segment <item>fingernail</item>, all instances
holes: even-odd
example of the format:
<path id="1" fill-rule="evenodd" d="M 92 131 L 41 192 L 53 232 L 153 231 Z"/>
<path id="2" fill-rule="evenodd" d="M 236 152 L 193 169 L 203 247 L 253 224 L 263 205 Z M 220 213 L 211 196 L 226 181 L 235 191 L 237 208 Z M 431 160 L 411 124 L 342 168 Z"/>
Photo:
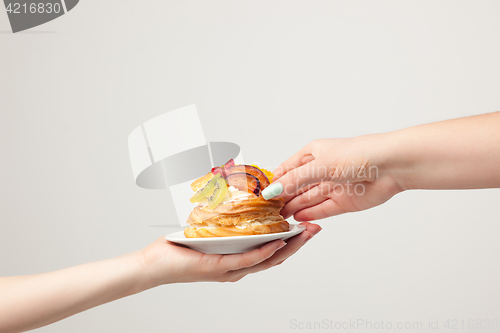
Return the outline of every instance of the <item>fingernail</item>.
<path id="1" fill-rule="evenodd" d="M 282 242 L 277 248 L 276 251 L 277 251 L 284 247 L 287 243 L 283 241 Z"/>
<path id="2" fill-rule="evenodd" d="M 319 228 L 318 230 L 313 233 L 313 235 L 317 235 L 322 229 L 323 228 Z"/>
<path id="3" fill-rule="evenodd" d="M 314 235 L 310 235 L 305 241 L 304 243 L 308 242 L 309 240 L 313 238 Z"/>
<path id="4" fill-rule="evenodd" d="M 273 198 L 279 195 L 283 192 L 283 185 L 280 183 L 272 183 L 262 191 L 262 195 L 265 200 L 268 200 Z"/>

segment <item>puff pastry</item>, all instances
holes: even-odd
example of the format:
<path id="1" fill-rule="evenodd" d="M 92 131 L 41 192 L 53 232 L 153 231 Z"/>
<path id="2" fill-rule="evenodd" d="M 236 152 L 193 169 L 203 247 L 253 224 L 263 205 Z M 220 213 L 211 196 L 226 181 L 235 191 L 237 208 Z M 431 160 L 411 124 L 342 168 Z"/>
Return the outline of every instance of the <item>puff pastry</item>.
<path id="1" fill-rule="evenodd" d="M 212 210 L 207 207 L 202 205 L 194 208 L 186 222 L 191 226 L 184 229 L 184 235 L 188 238 L 211 237 L 219 237 L 266 234 L 273 233 L 284 232 L 289 230 L 289 225 L 279 213 L 284 204 L 284 199 L 276 199 L 266 200 L 259 196 L 250 194 L 246 199 L 235 201 L 225 202 L 221 204 L 216 208 Z"/>

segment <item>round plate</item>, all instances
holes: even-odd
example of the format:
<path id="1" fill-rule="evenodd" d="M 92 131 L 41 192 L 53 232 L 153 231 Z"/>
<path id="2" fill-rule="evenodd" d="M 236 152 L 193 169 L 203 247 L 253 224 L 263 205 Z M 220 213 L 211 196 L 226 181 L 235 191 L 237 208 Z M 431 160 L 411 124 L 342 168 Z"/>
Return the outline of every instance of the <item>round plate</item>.
<path id="1" fill-rule="evenodd" d="M 271 241 L 279 239 L 285 240 L 294 236 L 300 233 L 306 229 L 304 226 L 296 224 L 290 224 L 290 230 L 287 232 L 259 235 L 236 236 L 226 237 L 193 238 L 185 238 L 183 231 L 176 232 L 165 236 L 166 240 L 179 244 L 181 244 L 198 251 L 209 254 L 222 254 L 243 253 L 260 247 L 264 244 Z"/>

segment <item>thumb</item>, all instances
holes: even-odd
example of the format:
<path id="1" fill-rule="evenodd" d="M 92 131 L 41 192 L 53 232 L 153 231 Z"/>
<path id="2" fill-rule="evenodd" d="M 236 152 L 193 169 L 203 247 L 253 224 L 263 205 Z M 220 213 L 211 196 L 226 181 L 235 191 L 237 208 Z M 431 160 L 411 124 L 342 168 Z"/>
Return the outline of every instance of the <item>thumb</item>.
<path id="1" fill-rule="evenodd" d="M 262 191 L 262 196 L 267 200 L 281 197 L 295 193 L 305 186 L 321 182 L 330 179 L 328 167 L 317 159 L 316 159 L 311 162 L 290 171 L 271 184 Z"/>

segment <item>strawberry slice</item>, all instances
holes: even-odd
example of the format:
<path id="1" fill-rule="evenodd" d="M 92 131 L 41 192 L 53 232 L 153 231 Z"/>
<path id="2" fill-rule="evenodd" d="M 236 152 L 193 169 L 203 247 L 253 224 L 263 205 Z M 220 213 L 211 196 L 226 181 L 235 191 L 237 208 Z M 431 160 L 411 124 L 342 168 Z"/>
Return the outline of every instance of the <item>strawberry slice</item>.
<path id="1" fill-rule="evenodd" d="M 235 163 L 233 159 L 230 159 L 230 160 L 226 162 L 227 163 L 219 167 L 213 167 L 211 171 L 214 176 L 218 174 L 221 174 L 225 179 L 230 173 L 229 168 L 235 165 Z"/>
<path id="2" fill-rule="evenodd" d="M 211 171 L 214 176 L 218 174 L 219 174 L 224 177 L 223 168 L 219 167 L 215 167 L 211 169 Z"/>
<path id="3" fill-rule="evenodd" d="M 223 167 L 224 178 L 225 177 L 227 177 L 230 173 L 229 168 L 235 165 L 235 163 L 233 159 L 230 159 Z"/>

